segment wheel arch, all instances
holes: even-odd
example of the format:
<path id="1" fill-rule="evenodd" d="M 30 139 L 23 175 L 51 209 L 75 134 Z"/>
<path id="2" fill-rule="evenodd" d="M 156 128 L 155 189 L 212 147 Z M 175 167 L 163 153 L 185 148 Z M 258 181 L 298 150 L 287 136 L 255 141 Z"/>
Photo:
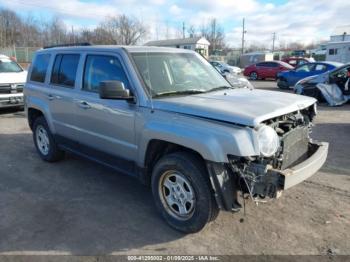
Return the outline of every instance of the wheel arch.
<path id="1" fill-rule="evenodd" d="M 27 98 L 26 105 L 27 103 L 26 110 L 28 123 L 31 129 L 34 122 L 35 118 L 41 115 L 45 117 L 45 121 L 46 120 L 51 132 L 55 134 L 55 130 L 53 125 L 51 116 L 48 104 L 41 99 L 37 97 L 32 96 L 28 96 Z"/>
<path id="2" fill-rule="evenodd" d="M 150 182 L 152 171 L 155 165 L 160 158 L 165 155 L 176 152 L 185 152 L 189 153 L 193 155 L 202 161 L 205 167 L 205 160 L 201 154 L 197 151 L 183 145 L 159 139 L 151 139 L 148 143 L 145 153 L 143 165 L 145 169 L 144 176 L 145 176 L 143 180 L 148 185 Z"/>
<path id="3" fill-rule="evenodd" d="M 28 117 L 28 123 L 31 130 L 33 130 L 33 125 L 35 121 L 35 119 L 36 119 L 41 116 L 45 117 L 43 112 L 40 110 L 36 108 L 28 108 L 27 119 Z"/>

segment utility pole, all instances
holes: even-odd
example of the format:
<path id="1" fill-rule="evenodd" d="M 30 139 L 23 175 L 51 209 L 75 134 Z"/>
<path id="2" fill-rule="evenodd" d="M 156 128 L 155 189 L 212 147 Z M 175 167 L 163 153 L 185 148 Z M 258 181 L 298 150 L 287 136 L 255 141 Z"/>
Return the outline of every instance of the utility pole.
<path id="1" fill-rule="evenodd" d="M 245 18 L 243 18 L 242 31 L 242 54 L 244 54 L 244 49 L 245 39 L 245 35 L 247 32 L 245 29 Z"/>
<path id="2" fill-rule="evenodd" d="M 166 23 L 166 39 L 169 39 L 169 25 L 167 20 Z"/>
<path id="3" fill-rule="evenodd" d="M 183 22 L 183 28 L 182 26 L 183 34 L 183 38 L 185 38 L 185 22 Z"/>
<path id="4" fill-rule="evenodd" d="M 275 46 L 276 34 L 274 31 L 273 35 L 273 39 L 272 48 L 272 54 L 274 52 Z"/>
<path id="5" fill-rule="evenodd" d="M 72 24 L 72 34 L 73 42 L 75 45 L 75 38 L 74 27 Z"/>

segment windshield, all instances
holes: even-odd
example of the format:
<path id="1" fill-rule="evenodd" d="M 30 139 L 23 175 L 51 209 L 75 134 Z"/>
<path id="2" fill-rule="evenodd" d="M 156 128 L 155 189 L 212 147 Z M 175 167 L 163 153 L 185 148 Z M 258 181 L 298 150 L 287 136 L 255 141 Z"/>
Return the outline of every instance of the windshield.
<path id="1" fill-rule="evenodd" d="M 280 65 L 284 66 L 284 67 L 289 69 L 293 69 L 294 67 L 287 63 L 282 61 L 279 61 Z"/>
<path id="2" fill-rule="evenodd" d="M 136 66 L 143 80 L 151 92 L 153 97 L 169 94 L 170 95 L 176 94 L 197 93 L 206 92 L 214 90 L 218 90 L 218 88 L 231 88 L 230 84 L 221 76 L 219 72 L 202 57 L 195 53 L 152 53 L 131 53 L 136 65 Z"/>
<path id="3" fill-rule="evenodd" d="M 17 72 L 21 72 L 23 71 L 21 67 L 15 62 L 8 59 L 0 59 L 0 73 L 8 73 Z"/>

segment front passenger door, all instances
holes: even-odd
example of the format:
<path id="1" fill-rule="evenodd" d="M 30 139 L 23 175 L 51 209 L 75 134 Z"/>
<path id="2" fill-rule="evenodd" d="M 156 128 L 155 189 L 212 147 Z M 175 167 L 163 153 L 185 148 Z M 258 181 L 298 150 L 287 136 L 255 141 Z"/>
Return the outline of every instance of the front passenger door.
<path id="1" fill-rule="evenodd" d="M 90 54 L 86 56 L 84 69 L 82 86 L 79 92 L 79 98 L 75 101 L 77 109 L 78 142 L 87 148 L 92 148 L 96 151 L 127 160 L 136 160 L 137 147 L 135 143 L 135 133 L 134 129 L 135 113 L 137 107 L 135 103 L 124 100 L 101 99 L 99 96 L 99 86 L 101 81 L 112 80 L 122 81 L 127 89 L 131 90 L 130 84 L 120 59 L 113 55 Z"/>

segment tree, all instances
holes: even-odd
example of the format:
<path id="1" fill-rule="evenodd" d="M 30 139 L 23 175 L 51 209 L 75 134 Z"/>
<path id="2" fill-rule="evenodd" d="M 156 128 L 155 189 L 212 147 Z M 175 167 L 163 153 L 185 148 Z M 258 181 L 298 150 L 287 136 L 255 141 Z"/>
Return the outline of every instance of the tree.
<path id="1" fill-rule="evenodd" d="M 104 22 L 100 24 L 94 29 L 90 29 L 84 28 L 80 30 L 74 30 L 74 27 L 68 28 L 66 24 L 58 17 L 54 17 L 50 19 L 35 19 L 30 15 L 23 18 L 19 17 L 15 12 L 5 9 L 0 9 L 0 47 L 18 46 L 33 47 L 79 42 L 91 42 L 97 44 L 111 44 L 130 45 L 137 44 L 147 33 L 147 29 L 138 19 L 124 15 L 106 18 Z"/>
<path id="2" fill-rule="evenodd" d="M 217 23 L 217 19 L 216 18 L 212 18 L 209 22 L 210 23 L 203 24 L 200 29 L 201 35 L 202 36 L 206 38 L 210 43 L 209 49 L 209 53 L 211 54 L 219 52 L 224 49 L 226 45 L 225 42 L 225 34 L 223 28 Z"/>
<path id="3" fill-rule="evenodd" d="M 120 16 L 108 18 L 95 30 L 97 34 L 98 32 L 100 37 L 110 44 L 127 45 L 132 45 L 136 44 L 146 35 L 147 31 L 145 27 L 141 23 L 138 19 L 125 16 L 127 15 L 120 15 Z M 108 34 L 104 36 L 100 32 Z M 98 39 L 99 43 L 101 39 Z"/>

